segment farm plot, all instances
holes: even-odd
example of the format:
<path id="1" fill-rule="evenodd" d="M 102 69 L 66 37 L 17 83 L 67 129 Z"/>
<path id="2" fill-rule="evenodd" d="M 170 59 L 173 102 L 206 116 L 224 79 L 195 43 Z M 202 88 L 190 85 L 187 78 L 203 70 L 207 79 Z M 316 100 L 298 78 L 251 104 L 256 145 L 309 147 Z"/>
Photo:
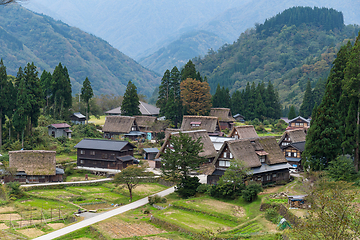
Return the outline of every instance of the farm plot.
<path id="1" fill-rule="evenodd" d="M 107 220 L 97 224 L 98 229 L 102 232 L 109 236 L 112 240 L 113 239 L 142 236 L 158 234 L 167 232 L 151 225 L 143 222 L 136 223 L 132 222 L 126 222 L 116 218 L 112 218 L 112 219 Z"/>

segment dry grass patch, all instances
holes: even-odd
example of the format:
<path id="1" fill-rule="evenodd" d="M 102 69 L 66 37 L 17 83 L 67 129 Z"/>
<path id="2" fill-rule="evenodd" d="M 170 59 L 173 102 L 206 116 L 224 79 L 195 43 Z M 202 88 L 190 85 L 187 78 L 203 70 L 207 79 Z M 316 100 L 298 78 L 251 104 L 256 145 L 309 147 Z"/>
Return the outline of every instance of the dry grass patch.
<path id="1" fill-rule="evenodd" d="M 283 186 L 277 186 L 275 187 L 269 187 L 264 189 L 263 192 L 259 193 L 259 195 L 263 195 L 267 194 L 276 193 L 280 191 Z"/>
<path id="2" fill-rule="evenodd" d="M 134 192 L 140 192 L 145 194 L 149 193 L 149 194 L 154 192 L 155 191 L 159 189 L 159 187 L 155 185 L 141 184 L 137 186 L 134 190 Z"/>
<path id="3" fill-rule="evenodd" d="M 307 211 L 306 209 L 289 209 L 289 211 L 295 215 L 295 216 L 303 218 L 305 215 L 306 217 Z"/>
<path id="4" fill-rule="evenodd" d="M 0 225 L 0 230 L 7 229 L 9 228 L 6 224 L 2 223 Z"/>
<path id="5" fill-rule="evenodd" d="M 65 227 L 66 225 L 63 223 L 51 223 L 47 224 L 48 226 L 55 230 L 57 230 Z"/>
<path id="6" fill-rule="evenodd" d="M 14 212 L 16 210 L 12 207 L 8 206 L 9 207 L 0 207 L 0 213 L 10 212 Z"/>
<path id="7" fill-rule="evenodd" d="M 145 223 L 133 223 L 125 222 L 121 220 L 115 218 L 111 218 L 111 220 L 101 222 L 98 225 L 99 230 L 109 236 L 109 237 L 118 239 L 119 238 L 125 238 L 139 236 L 144 236 L 152 234 L 156 234 L 165 233 L 166 231 L 157 228 L 149 224 Z"/>
<path id="8" fill-rule="evenodd" d="M 203 199 L 200 201 L 196 201 L 196 205 L 195 206 L 201 208 L 199 207 L 204 207 L 204 205 L 208 206 L 208 208 L 213 210 L 214 211 L 221 213 L 229 214 L 236 217 L 242 217 L 246 216 L 245 210 L 243 207 L 239 206 L 233 204 L 220 201 L 213 199 Z M 187 203 L 191 203 L 191 201 L 187 201 Z"/>
<path id="9" fill-rule="evenodd" d="M 142 239 L 149 240 L 168 240 L 168 238 L 161 237 L 155 236 L 151 236 L 153 237 L 146 237 Z"/>
<path id="10" fill-rule="evenodd" d="M 44 232 L 38 229 L 34 228 L 27 228 L 29 229 L 18 230 L 16 231 L 30 238 L 35 238 L 44 234 Z"/>
<path id="11" fill-rule="evenodd" d="M 0 214 L 0 220 L 6 220 L 8 221 L 12 220 L 10 221 L 16 220 L 20 220 L 23 218 L 18 214 L 14 213 L 12 214 Z"/>

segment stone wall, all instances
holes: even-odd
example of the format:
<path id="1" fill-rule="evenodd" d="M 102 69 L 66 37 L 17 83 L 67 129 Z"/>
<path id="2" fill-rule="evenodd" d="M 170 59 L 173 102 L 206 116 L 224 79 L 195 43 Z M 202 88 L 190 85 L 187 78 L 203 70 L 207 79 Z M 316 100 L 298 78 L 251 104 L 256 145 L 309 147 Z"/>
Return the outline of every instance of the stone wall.
<path id="1" fill-rule="evenodd" d="M 35 150 L 23 150 L 19 151 L 9 151 L 9 167 L 14 168 L 18 171 L 24 171 L 28 175 L 55 175 L 56 173 L 55 169 L 56 165 L 55 151 Z"/>

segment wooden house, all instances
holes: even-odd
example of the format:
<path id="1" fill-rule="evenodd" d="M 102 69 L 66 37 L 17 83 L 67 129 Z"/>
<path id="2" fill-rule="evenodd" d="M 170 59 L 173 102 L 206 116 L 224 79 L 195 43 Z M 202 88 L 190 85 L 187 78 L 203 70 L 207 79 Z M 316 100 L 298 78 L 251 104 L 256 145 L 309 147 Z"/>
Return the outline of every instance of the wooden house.
<path id="1" fill-rule="evenodd" d="M 136 119 L 135 117 L 123 116 L 106 116 L 105 121 L 103 128 L 104 137 L 110 139 L 117 135 L 127 134 L 133 131 L 139 131 L 139 128 L 137 124 Z"/>
<path id="2" fill-rule="evenodd" d="M 193 116 L 185 115 L 182 122 L 181 129 L 183 131 L 189 131 L 203 129 L 210 135 L 223 135 L 220 131 L 220 125 L 219 121 L 217 117 L 209 116 Z"/>
<path id="3" fill-rule="evenodd" d="M 288 145 L 282 149 L 285 157 L 290 165 L 294 168 L 295 168 L 299 171 L 302 171 L 303 169 L 303 165 L 302 167 L 301 160 L 302 154 L 305 149 L 305 141 L 301 142 L 291 143 L 292 144 Z"/>
<path id="4" fill-rule="evenodd" d="M 149 104 L 141 101 L 138 102 L 140 102 L 139 107 L 139 109 L 142 115 L 145 116 L 157 116 L 159 115 L 159 111 L 160 109 L 155 106 Z M 106 112 L 104 112 L 108 115 L 121 115 L 121 107 L 117 107 L 117 108 L 112 109 Z"/>
<path id="5" fill-rule="evenodd" d="M 263 137 L 259 138 L 252 138 L 233 140 L 225 142 L 221 149 L 218 153 L 213 162 L 213 171 L 208 175 L 207 180 L 208 184 L 215 184 L 224 173 L 234 159 L 244 161 L 245 165 L 250 168 L 252 175 L 250 181 L 256 181 L 265 185 L 277 182 L 288 181 L 290 176 L 289 171 L 290 166 L 284 156 L 276 141 L 275 137 Z"/>
<path id="6" fill-rule="evenodd" d="M 23 150 L 19 151 L 9 151 L 9 167 L 15 169 L 16 169 L 16 174 L 12 176 L 10 175 L 5 176 L 5 182 L 16 181 L 22 183 L 34 183 L 57 182 L 62 182 L 63 180 L 64 170 L 56 167 L 55 151 L 37 150 Z"/>
<path id="7" fill-rule="evenodd" d="M 229 137 L 237 139 L 255 138 L 259 137 L 257 134 L 253 125 L 244 125 L 240 126 L 235 126 L 232 130 L 229 135 Z"/>
<path id="8" fill-rule="evenodd" d="M 303 128 L 298 129 L 286 130 L 283 134 L 278 143 L 281 148 L 283 148 L 291 144 L 291 143 L 304 142 L 305 142 L 306 138 L 306 134 Z"/>
<path id="9" fill-rule="evenodd" d="M 143 149 L 144 153 L 144 159 L 150 160 L 154 160 L 159 151 L 157 148 L 145 148 Z"/>
<path id="10" fill-rule="evenodd" d="M 82 114 L 79 112 L 75 113 L 73 113 L 70 117 L 71 122 L 75 124 L 85 124 L 86 120 L 86 117 Z"/>
<path id="11" fill-rule="evenodd" d="M 310 120 L 304 118 L 300 116 L 297 117 L 293 119 L 289 120 L 289 125 L 286 130 L 297 129 L 301 128 L 308 129 L 310 126 Z"/>
<path id="12" fill-rule="evenodd" d="M 136 147 L 132 144 L 126 141 L 122 141 L 91 139 L 83 139 L 74 147 L 77 148 L 77 165 L 78 167 L 96 171 L 102 171 L 94 169 L 110 169 L 121 170 L 132 164 L 138 160 L 133 157 L 133 152 Z"/>
<path id="13" fill-rule="evenodd" d="M 182 131 L 182 133 L 187 134 L 194 140 L 201 138 L 201 142 L 203 145 L 203 151 L 199 153 L 199 156 L 206 158 L 211 162 L 212 162 L 217 154 L 217 153 L 208 135 L 206 130 L 194 130 L 190 131 Z M 166 136 L 165 141 L 155 158 L 157 159 L 161 158 L 161 154 L 165 152 L 166 149 L 172 149 L 172 147 L 170 143 L 171 138 L 179 135 L 179 132 L 172 132 Z"/>
<path id="14" fill-rule="evenodd" d="M 236 120 L 234 121 L 241 122 L 245 122 L 245 117 L 244 116 L 240 114 L 237 114 L 232 117 Z"/>
<path id="15" fill-rule="evenodd" d="M 233 127 L 235 120 L 232 116 L 231 112 L 229 108 L 211 108 L 210 113 L 209 115 L 212 116 L 217 117 L 219 121 L 220 129 L 221 130 L 227 129 L 231 130 Z"/>
<path id="16" fill-rule="evenodd" d="M 224 142 L 228 141 L 235 140 L 235 138 L 219 136 L 209 136 L 212 143 L 216 151 L 216 152 L 220 151 L 221 148 L 224 143 Z"/>
<path id="17" fill-rule="evenodd" d="M 66 123 L 60 123 L 58 124 L 52 124 L 48 126 L 48 132 L 49 136 L 55 137 L 56 138 L 64 136 L 68 138 L 72 138 L 71 137 L 72 130 L 70 130 L 70 125 Z"/>
<path id="18" fill-rule="evenodd" d="M 150 140 L 156 135 L 155 127 L 154 126 L 157 121 L 157 118 L 152 116 L 148 116 L 142 115 L 144 116 L 135 116 L 137 125 L 138 125 L 139 129 L 139 131 L 146 133 L 147 139 Z"/>

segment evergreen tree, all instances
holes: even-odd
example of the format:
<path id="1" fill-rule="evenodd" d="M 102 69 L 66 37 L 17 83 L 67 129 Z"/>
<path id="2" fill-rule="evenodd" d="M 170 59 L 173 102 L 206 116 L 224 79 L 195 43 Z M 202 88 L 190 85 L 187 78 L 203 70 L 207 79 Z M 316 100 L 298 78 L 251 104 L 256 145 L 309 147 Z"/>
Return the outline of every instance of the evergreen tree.
<path id="1" fill-rule="evenodd" d="M 9 101 L 11 101 L 11 99 L 8 99 L 7 88 L 8 85 L 7 78 L 6 68 L 3 63 L 3 61 L 1 58 L 0 63 L 0 150 L 2 146 L 2 128 L 3 122 L 5 118 L 5 114 L 9 106 Z"/>
<path id="2" fill-rule="evenodd" d="M 83 83 L 83 85 L 81 89 L 81 98 L 86 104 L 86 123 L 88 123 L 89 104 L 90 99 L 94 96 L 90 81 L 89 80 L 87 76 Z"/>
<path id="3" fill-rule="evenodd" d="M 230 93 L 228 88 L 224 89 L 226 88 L 224 86 L 222 89 L 223 94 L 223 98 L 222 105 L 221 107 L 226 108 L 230 108 L 231 106 L 231 100 Z"/>
<path id="4" fill-rule="evenodd" d="M 281 116 L 281 107 L 282 109 L 277 91 L 274 88 L 273 84 L 269 81 L 266 89 L 265 96 L 265 100 L 264 102 L 267 113 L 266 114 L 267 117 L 273 119 L 279 119 Z"/>
<path id="5" fill-rule="evenodd" d="M 215 108 L 217 108 L 221 106 L 220 104 L 221 92 L 221 88 L 219 83 L 218 83 L 215 94 L 212 97 L 212 106 Z"/>
<path id="6" fill-rule="evenodd" d="M 313 101 L 314 105 L 319 105 L 321 102 L 325 92 L 326 84 L 327 80 L 324 78 L 325 79 L 320 78 L 317 82 L 313 91 L 312 92 Z M 338 100 L 335 101 L 338 102 Z"/>
<path id="7" fill-rule="evenodd" d="M 308 80 L 306 89 L 304 95 L 303 101 L 300 107 L 299 114 L 301 116 L 306 118 L 310 117 L 314 106 L 313 96 L 312 95 L 312 91 L 311 87 L 310 80 Z"/>
<path id="8" fill-rule="evenodd" d="M 231 112 L 234 114 L 245 114 L 243 113 L 244 111 L 243 96 L 243 92 L 236 90 L 233 94 L 231 98 Z"/>
<path id="9" fill-rule="evenodd" d="M 304 161 L 304 167 L 309 166 L 315 170 L 321 170 L 325 169 L 330 161 L 334 160 L 341 152 L 341 133 L 339 127 L 340 123 L 337 117 L 336 111 L 336 107 L 337 103 L 331 94 L 333 85 L 330 81 L 327 85 L 325 94 L 322 102 L 317 108 L 312 120 L 311 125 L 306 138 L 305 152 L 304 153 L 306 157 Z"/>
<path id="10" fill-rule="evenodd" d="M 169 99 L 170 83 L 170 71 L 168 70 L 166 70 L 162 78 L 161 83 L 159 87 L 159 92 L 158 99 L 156 103 L 156 105 L 159 109 L 160 107 L 160 115 L 164 116 L 167 115 L 166 112 L 166 103 L 167 103 Z"/>
<path id="11" fill-rule="evenodd" d="M 263 103 L 262 97 L 259 91 L 257 94 L 257 96 L 255 100 L 255 107 L 254 111 L 255 113 L 255 118 L 257 118 L 261 120 L 262 120 L 266 117 L 264 115 L 266 111 L 264 101 Z"/>
<path id="12" fill-rule="evenodd" d="M 127 85 L 127 86 L 123 99 L 121 107 L 121 114 L 125 116 L 130 116 L 141 115 L 141 113 L 139 109 L 140 101 L 139 103 L 139 98 L 137 94 L 137 89 L 135 85 L 130 80 Z"/>
<path id="13" fill-rule="evenodd" d="M 27 90 L 29 105 L 30 103 L 30 108 L 28 113 L 29 121 L 29 131 L 32 135 L 32 127 L 37 127 L 38 123 L 38 119 L 40 115 L 40 108 L 43 107 L 43 99 L 42 90 L 40 84 L 40 80 L 38 77 L 38 73 L 34 64 L 35 63 L 28 63 L 26 67 L 24 68 L 25 78 L 25 82 Z"/>
<path id="14" fill-rule="evenodd" d="M 198 75 L 196 71 L 195 65 L 190 59 L 186 64 L 181 70 L 181 80 L 184 80 L 188 78 L 195 79 L 196 79 L 199 77 L 200 77 L 201 78 L 199 73 L 199 76 Z M 198 79 L 199 80 L 201 81 L 201 79 Z"/>
<path id="15" fill-rule="evenodd" d="M 288 118 L 289 120 L 295 118 L 297 116 L 296 113 L 295 106 L 293 105 L 291 105 L 288 115 Z"/>
<path id="16" fill-rule="evenodd" d="M 49 99 L 51 95 L 51 87 L 52 77 L 51 73 L 44 70 L 42 74 L 41 75 L 40 79 L 40 83 L 42 90 L 43 93 L 42 93 L 45 99 L 46 103 L 45 102 L 45 107 L 44 111 L 46 114 L 50 114 L 49 109 Z"/>

